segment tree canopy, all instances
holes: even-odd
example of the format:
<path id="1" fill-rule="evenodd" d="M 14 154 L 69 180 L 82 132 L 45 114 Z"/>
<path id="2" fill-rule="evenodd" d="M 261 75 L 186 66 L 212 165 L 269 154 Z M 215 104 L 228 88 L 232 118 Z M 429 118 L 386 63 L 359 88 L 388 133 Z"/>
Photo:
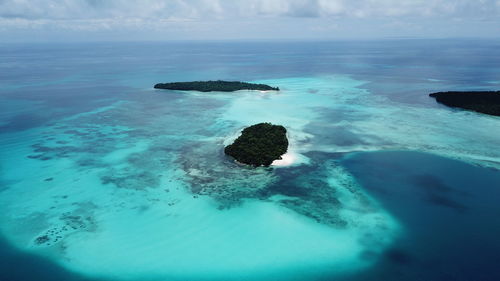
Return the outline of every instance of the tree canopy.
<path id="1" fill-rule="evenodd" d="M 465 92 L 443 92 L 433 93 L 429 96 L 436 98 L 437 102 L 453 107 L 457 107 L 482 113 L 491 115 L 500 116 L 500 91 L 469 91 Z"/>
<path id="2" fill-rule="evenodd" d="M 288 146 L 288 140 L 286 136 L 286 128 L 280 125 L 274 125 L 270 123 L 259 123 L 246 128 L 242 132 L 241 136 L 236 139 L 234 143 L 225 147 L 225 153 L 233 157 L 239 162 L 255 166 L 269 166 L 274 160 L 281 159 L 281 155 L 286 153 Z"/>
<path id="3" fill-rule="evenodd" d="M 205 81 L 183 82 L 161 83 L 155 85 L 154 88 L 161 89 L 191 91 L 211 92 L 212 91 L 231 92 L 241 90 L 249 90 L 272 91 L 279 91 L 279 87 L 272 87 L 268 85 L 264 84 L 258 84 L 236 81 L 226 81 L 219 80 L 215 81 Z"/>

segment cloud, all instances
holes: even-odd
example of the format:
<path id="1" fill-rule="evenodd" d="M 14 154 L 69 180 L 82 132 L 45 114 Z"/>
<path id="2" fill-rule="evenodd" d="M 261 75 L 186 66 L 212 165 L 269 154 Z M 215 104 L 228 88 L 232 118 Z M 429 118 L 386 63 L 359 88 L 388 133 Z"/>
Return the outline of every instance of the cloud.
<path id="1" fill-rule="evenodd" d="M 249 29 L 264 23 L 270 26 L 279 26 L 284 29 L 305 26 L 314 23 L 309 29 L 314 31 L 330 29 L 320 25 L 334 25 L 336 30 L 342 30 L 344 22 L 363 21 L 377 31 L 373 23 L 379 21 L 408 22 L 408 26 L 425 25 L 425 22 L 438 21 L 444 23 L 454 21 L 486 21 L 493 22 L 492 32 L 500 32 L 494 25 L 500 25 L 500 0 L 329 0 L 148 0 L 0 0 L 0 30 L 32 29 L 97 30 L 129 29 L 134 30 L 145 30 L 178 29 L 195 31 L 206 30 L 208 26 L 229 31 L 230 27 Z M 384 22 L 385 26 L 391 25 Z"/>
<path id="2" fill-rule="evenodd" d="M 171 17 L 196 19 L 271 16 L 310 17 L 327 17 L 331 16 L 356 17 L 442 16 L 499 16 L 500 1 L 490 0 L 360 0 L 356 1 L 340 0 L 248 0 L 232 1 L 210 0 L 71 0 L 2 0 L 0 4 L 0 17 L 7 18 L 44 19 L 92 19 L 115 18 L 167 18 Z"/>

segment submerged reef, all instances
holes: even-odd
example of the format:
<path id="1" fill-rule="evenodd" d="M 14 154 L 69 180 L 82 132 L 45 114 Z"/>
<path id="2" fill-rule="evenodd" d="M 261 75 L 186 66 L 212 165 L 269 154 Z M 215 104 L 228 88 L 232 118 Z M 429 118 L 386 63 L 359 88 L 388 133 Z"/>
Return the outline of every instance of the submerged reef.
<path id="1" fill-rule="evenodd" d="M 281 159 L 281 155 L 286 153 L 288 146 L 288 140 L 286 136 L 286 128 L 280 125 L 274 125 L 270 123 L 259 123 L 246 128 L 242 132 L 241 136 L 236 139 L 233 144 L 227 146 L 224 150 L 225 154 L 234 157 L 238 162 L 255 166 L 269 166 L 274 160 Z"/>
<path id="2" fill-rule="evenodd" d="M 254 199 L 266 202 L 273 202 L 285 208 L 325 225 L 339 229 L 351 228 L 359 222 L 351 220 L 358 217 L 352 217 L 344 210 L 349 209 L 363 215 L 375 213 L 377 209 L 364 193 L 355 179 L 338 164 L 339 155 L 319 152 L 307 153 L 305 155 L 316 160 L 307 165 L 292 166 L 286 169 L 272 169 L 268 168 L 254 169 L 249 166 L 245 166 L 240 169 L 234 169 L 234 165 L 226 161 L 216 161 L 221 157 L 210 150 L 213 143 L 208 142 L 197 145 L 186 145 L 182 151 L 182 157 L 177 158 L 176 162 L 185 173 L 184 179 L 193 196 L 208 196 L 215 200 L 219 210 L 226 210 L 240 206 L 248 199 Z M 347 202 L 341 198 L 348 198 Z"/>
<path id="3" fill-rule="evenodd" d="M 471 91 L 455 92 L 451 91 L 449 92 L 443 92 L 431 93 L 429 96 L 436 98 L 436 101 L 451 107 L 456 107 L 496 116 L 500 116 L 500 91 Z"/>
<path id="4" fill-rule="evenodd" d="M 153 88 L 158 89 L 179 90 L 188 91 L 192 91 L 209 92 L 213 91 L 228 92 L 232 92 L 240 90 L 248 90 L 271 91 L 279 91 L 279 87 L 272 87 L 268 85 L 264 84 L 258 84 L 236 81 L 226 81 L 218 80 L 216 81 L 205 81 L 183 82 L 161 83 L 156 84 Z"/>

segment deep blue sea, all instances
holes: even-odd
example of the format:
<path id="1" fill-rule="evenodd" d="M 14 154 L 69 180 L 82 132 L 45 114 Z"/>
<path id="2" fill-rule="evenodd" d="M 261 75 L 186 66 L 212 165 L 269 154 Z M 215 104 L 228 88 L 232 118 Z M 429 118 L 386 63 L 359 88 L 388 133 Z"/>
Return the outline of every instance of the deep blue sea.
<path id="1" fill-rule="evenodd" d="M 50 281 L 277 280 L 489 281 L 500 280 L 500 118 L 442 106 L 427 95 L 432 92 L 452 90 L 500 90 L 500 40 L 413 40 L 306 42 L 180 42 L 0 44 L 0 281 Z M 246 126 L 261 122 L 285 125 L 290 143 L 288 153 L 271 167 L 249 168 L 234 162 L 222 152 Z M 281 88 L 279 92 L 240 91 L 231 93 L 213 92 L 209 93 L 155 90 L 152 85 L 161 82 L 221 79 L 264 83 Z"/>

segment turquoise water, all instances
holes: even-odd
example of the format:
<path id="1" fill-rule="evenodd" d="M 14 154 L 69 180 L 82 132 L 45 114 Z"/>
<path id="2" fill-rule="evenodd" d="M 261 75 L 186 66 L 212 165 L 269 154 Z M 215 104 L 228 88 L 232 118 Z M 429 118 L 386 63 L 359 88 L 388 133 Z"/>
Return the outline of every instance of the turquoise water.
<path id="1" fill-rule="evenodd" d="M 453 251 L 463 248 L 464 252 L 495 256 L 490 250 L 499 247 L 489 228 L 498 233 L 500 222 L 494 219 L 481 221 L 449 220 L 450 228 L 439 227 L 439 237 L 449 237 L 449 229 L 473 228 L 481 230 L 473 237 L 486 240 L 491 247 L 464 248 L 464 238 L 431 239 L 415 230 L 416 225 L 434 226 L 451 209 L 481 217 L 499 210 L 488 201 L 500 186 L 499 118 L 445 108 L 427 97 L 428 92 L 443 89 L 495 87 L 491 82 L 498 80 L 498 42 L 484 42 L 478 46 L 460 41 L 398 41 L 394 42 L 287 43 L 128 43 L 22 47 L 15 45 L 2 45 L 0 124 L 0 229 L 5 241 L 0 259 L 10 262 L 4 271 L 12 280 L 29 280 L 34 277 L 11 268 L 31 267 L 39 280 L 81 280 L 85 279 L 128 280 L 367 280 L 366 276 L 394 279 L 402 269 L 408 271 L 407 280 L 443 280 L 443 271 L 457 275 Z M 242 167 L 224 156 L 223 149 L 245 126 L 260 122 L 273 122 L 288 127 L 292 164 L 267 168 Z M 193 93 L 151 89 L 156 82 L 197 80 L 224 79 L 252 81 L 280 87 L 280 92 Z M 429 210 L 427 200 L 413 201 L 406 195 L 395 205 L 377 192 L 379 186 L 391 191 L 416 187 L 429 189 L 459 175 L 464 178 L 451 183 L 470 193 L 472 186 L 481 190 L 472 204 L 423 193 L 444 207 Z M 392 261 L 401 257 L 433 257 L 442 263 L 428 270 Z M 466 273 L 473 277 L 478 267 L 490 277 L 499 276 L 494 265 L 482 260 Z M 442 256 L 424 251 L 449 242 Z M 423 222 L 414 218 L 422 212 L 437 219 Z M 426 175 L 407 183 L 422 166 Z M 419 245 L 418 254 L 408 253 L 416 250 L 406 245 Z M 484 49 L 490 50 L 490 58 L 482 58 Z M 440 170 L 431 165 L 441 161 Z M 409 205 L 415 213 L 407 215 Z M 442 66 L 436 62 L 454 62 Z"/>

